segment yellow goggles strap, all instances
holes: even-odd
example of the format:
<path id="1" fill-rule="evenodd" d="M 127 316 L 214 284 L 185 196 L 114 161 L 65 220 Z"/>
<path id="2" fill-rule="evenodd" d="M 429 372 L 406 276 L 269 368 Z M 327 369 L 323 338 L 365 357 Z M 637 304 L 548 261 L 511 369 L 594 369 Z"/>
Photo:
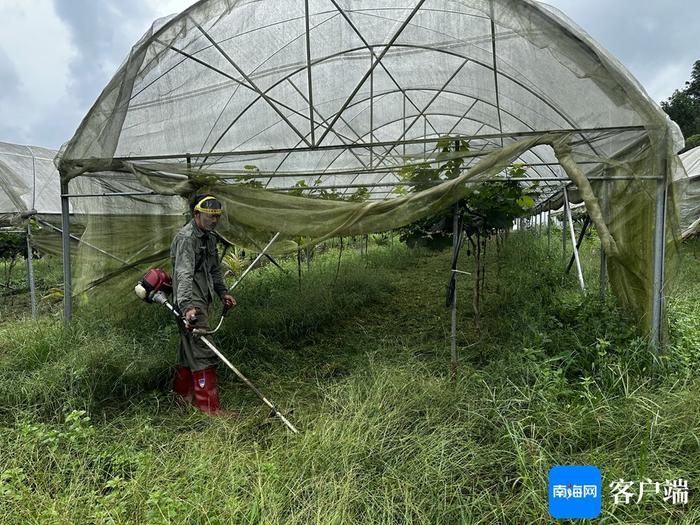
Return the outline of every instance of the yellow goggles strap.
<path id="1" fill-rule="evenodd" d="M 223 213 L 223 209 L 218 209 L 202 208 L 202 204 L 210 200 L 218 200 L 212 196 L 207 196 L 197 203 L 193 210 L 203 213 L 214 215 L 220 215 Z"/>

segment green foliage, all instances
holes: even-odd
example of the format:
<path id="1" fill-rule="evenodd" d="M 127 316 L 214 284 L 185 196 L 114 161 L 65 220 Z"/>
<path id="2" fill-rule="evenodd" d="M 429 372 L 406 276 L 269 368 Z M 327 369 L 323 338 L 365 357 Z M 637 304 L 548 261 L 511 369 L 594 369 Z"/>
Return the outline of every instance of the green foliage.
<path id="1" fill-rule="evenodd" d="M 94 433 L 94 429 L 91 424 L 90 418 L 84 410 L 72 410 L 66 415 L 64 424 L 59 427 L 43 423 L 30 423 L 26 422 L 19 425 L 19 430 L 24 439 L 35 445 L 51 448 L 64 447 L 79 444 L 91 437 Z"/>
<path id="2" fill-rule="evenodd" d="M 304 196 L 306 192 L 304 190 L 309 187 L 306 183 L 304 179 L 300 179 L 294 185 L 295 189 L 289 191 L 289 195 L 301 196 L 299 197 Z"/>
<path id="3" fill-rule="evenodd" d="M 18 260 L 27 258 L 27 233 L 24 225 L 22 230 L 9 229 L 11 230 L 0 230 L 0 259 L 2 262 L 4 282 L 3 282 L 6 292 L 13 293 L 21 282 L 16 273 Z M 36 220 L 30 219 L 29 224 L 31 232 L 38 231 L 40 227 Z M 32 254 L 33 259 L 39 258 L 40 254 L 33 247 Z M 22 279 L 26 279 L 26 270 L 23 275 Z"/>
<path id="4" fill-rule="evenodd" d="M 326 200 L 333 200 L 338 201 L 343 200 L 351 202 L 365 202 L 370 196 L 370 192 L 366 187 L 362 186 L 357 189 L 354 193 L 348 194 L 341 193 L 334 188 L 327 188 L 323 187 L 323 181 L 319 176 L 310 187 L 303 178 L 297 181 L 293 189 L 289 191 L 290 195 L 302 196 L 310 198 L 316 198 Z"/>
<path id="5" fill-rule="evenodd" d="M 172 523 L 176 517 L 183 513 L 186 507 L 184 503 L 180 498 L 172 496 L 159 490 L 155 490 L 149 494 L 147 502 L 146 520 L 150 524 L 162 524 L 166 525 Z"/>
<path id="6" fill-rule="evenodd" d="M 242 273 L 246 265 L 246 261 L 240 254 L 235 252 L 231 250 L 227 252 L 224 256 L 222 261 L 222 265 L 226 273 L 230 272 L 236 276 L 240 276 Z"/>
<path id="7" fill-rule="evenodd" d="M 461 157 L 453 158 L 449 153 L 463 152 L 465 153 L 469 151 L 469 146 L 468 142 L 460 140 L 456 142 L 448 138 L 439 140 L 436 146 L 437 155 L 435 160 L 447 159 L 444 163 L 436 165 L 425 163 L 404 166 L 399 173 L 400 179 L 406 183 L 403 191 L 410 192 L 415 192 L 424 190 L 433 186 L 437 183 L 458 177 L 465 160 Z"/>
<path id="8" fill-rule="evenodd" d="M 534 205 L 534 200 L 529 194 L 537 190 L 538 182 L 533 183 L 526 192 L 525 187 L 517 179 L 525 177 L 526 172 L 522 165 L 515 164 L 507 171 L 508 178 L 497 182 L 486 182 L 470 187 L 469 193 L 458 205 L 463 218 L 464 227 L 469 235 L 489 236 L 500 230 L 508 229 L 515 218 L 525 215 Z M 424 190 L 439 182 L 455 178 L 460 175 L 463 163 L 463 158 L 451 158 L 450 153 L 470 151 L 468 143 L 460 140 L 458 145 L 446 139 L 438 143 L 438 159 L 442 155 L 449 160 L 435 168 L 425 164 L 403 167 L 399 176 L 407 183 L 408 191 L 414 192 Z M 421 219 L 399 230 L 401 239 L 413 246 L 420 245 L 436 249 L 443 248 L 451 243 L 453 210 L 448 210 L 438 215 Z"/>
<path id="9" fill-rule="evenodd" d="M 421 219 L 398 230 L 401 240 L 411 246 L 422 246 L 432 249 L 441 249 L 451 244 L 452 213 L 447 211 L 438 215 Z M 393 192 L 403 195 L 428 189 L 438 183 L 459 176 L 461 168 L 464 162 L 463 158 L 454 158 L 436 166 L 429 164 L 421 164 L 404 166 L 399 173 L 401 180 L 407 182 L 405 186 L 396 187 Z M 469 144 L 464 141 L 453 141 L 449 139 L 443 139 L 436 144 L 438 155 L 449 156 L 449 152 L 469 152 Z"/>
<path id="10" fill-rule="evenodd" d="M 668 295 L 667 306 L 669 313 L 669 328 L 670 344 L 667 351 L 663 357 L 668 366 L 680 374 L 690 377 L 700 366 L 700 318 L 698 306 L 698 283 L 700 283 L 700 239 L 695 239 L 685 244 L 685 259 L 680 269 L 680 273 L 677 278 L 679 284 L 678 289 Z"/>
<path id="11" fill-rule="evenodd" d="M 368 200 L 370 196 L 370 192 L 367 187 L 363 187 L 365 186 L 359 188 L 353 193 L 348 196 L 347 200 L 351 202 L 364 202 Z"/>
<path id="12" fill-rule="evenodd" d="M 395 259 L 391 266 L 402 266 L 411 262 L 404 247 L 398 246 L 381 254 L 367 254 L 364 264 L 373 268 L 374 275 L 369 275 L 356 269 L 341 271 L 336 280 L 337 257 L 335 253 L 321 253 L 316 256 L 311 270 L 304 273 L 300 284 L 289 278 L 297 272 L 283 273 L 274 266 L 268 265 L 254 273 L 237 296 L 240 303 L 245 304 L 245 308 L 237 308 L 236 313 L 226 324 L 221 334 L 227 344 L 245 351 L 255 351 L 261 342 L 261 338 L 272 338 L 278 341 L 289 341 L 310 334 L 344 315 L 350 315 L 357 309 L 376 302 L 388 291 L 387 279 L 381 280 L 379 276 L 387 276 L 387 271 L 381 264 L 391 253 Z M 356 266 L 359 253 L 351 252 L 344 255 L 344 265 Z M 283 261 L 283 267 L 292 271 L 293 260 Z"/>
<path id="13" fill-rule="evenodd" d="M 695 135 L 700 135 L 700 59 L 694 63 L 691 73 L 690 81 L 687 81 L 684 88 L 676 90 L 667 101 L 661 102 L 661 106 L 671 119 L 675 121 L 679 126 L 685 138 L 689 139 Z M 690 149 L 692 145 L 686 144 L 685 150 Z"/>
<path id="14" fill-rule="evenodd" d="M 307 196 L 327 200 L 345 200 L 344 196 L 335 189 L 333 188 L 328 189 L 321 187 L 307 194 Z M 314 182 L 314 186 L 322 186 L 323 183 L 322 178 L 318 177 Z"/>
<path id="15" fill-rule="evenodd" d="M 0 231 L 0 259 L 13 259 L 17 257 L 24 256 L 26 252 L 26 234 L 24 233 Z"/>
<path id="16" fill-rule="evenodd" d="M 25 317 L 31 310 L 28 277 L 26 264 L 20 264 L 21 259 L 17 258 L 13 260 L 4 260 L 0 267 L 5 270 L 5 284 L 7 288 L 0 292 L 0 322 Z M 44 314 L 61 309 L 53 304 L 62 298 L 63 292 L 61 288 L 63 279 L 62 262 L 61 257 L 46 256 L 33 260 L 34 274 L 39 311 Z"/>
<path id="17" fill-rule="evenodd" d="M 26 483 L 26 475 L 23 468 L 19 467 L 15 467 L 4 470 L 0 474 L 0 499 L 11 501 L 19 501 L 25 497 L 28 490 Z"/>
<path id="18" fill-rule="evenodd" d="M 0 256 L 3 266 L 3 285 L 5 289 L 9 291 L 12 286 L 12 277 L 15 266 L 19 257 L 26 256 L 26 233 L 4 232 L 0 231 Z"/>
<path id="19" fill-rule="evenodd" d="M 687 138 L 686 138 L 684 151 L 687 151 L 696 147 L 700 146 L 700 134 L 695 134 L 691 136 Z"/>
<path id="20" fill-rule="evenodd" d="M 219 178 L 217 176 L 191 172 L 189 175 L 190 182 L 195 189 L 194 194 L 200 193 L 202 188 L 212 187 L 213 186 L 220 182 Z"/>
<path id="21" fill-rule="evenodd" d="M 534 199 L 527 193 L 521 183 L 516 180 L 525 176 L 525 169 L 520 165 L 514 165 L 508 172 L 509 179 L 502 182 L 487 182 L 474 187 L 465 200 L 464 207 L 469 219 L 464 222 L 468 233 L 475 233 L 486 236 L 490 236 L 497 231 L 510 228 L 514 219 L 525 215 L 534 205 Z M 532 193 L 538 187 L 538 183 L 534 182 L 527 191 Z"/>
<path id="22" fill-rule="evenodd" d="M 257 188 L 263 188 L 264 186 L 258 176 L 259 174 L 259 168 L 254 165 L 245 165 L 244 168 L 245 171 L 250 173 L 250 175 L 243 175 L 236 177 L 235 181 L 239 184 Z"/>

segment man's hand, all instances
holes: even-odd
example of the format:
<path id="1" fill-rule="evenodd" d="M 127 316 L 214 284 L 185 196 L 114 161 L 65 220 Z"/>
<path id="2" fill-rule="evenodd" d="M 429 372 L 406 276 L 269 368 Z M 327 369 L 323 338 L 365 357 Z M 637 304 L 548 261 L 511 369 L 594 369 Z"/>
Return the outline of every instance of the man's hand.
<path id="1" fill-rule="evenodd" d="M 225 309 L 228 309 L 232 308 L 237 305 L 235 298 L 229 294 L 225 294 L 222 299 Z"/>
<path id="2" fill-rule="evenodd" d="M 191 322 L 192 318 L 196 316 L 197 312 L 196 308 L 191 308 L 185 312 L 185 318 L 188 323 Z"/>

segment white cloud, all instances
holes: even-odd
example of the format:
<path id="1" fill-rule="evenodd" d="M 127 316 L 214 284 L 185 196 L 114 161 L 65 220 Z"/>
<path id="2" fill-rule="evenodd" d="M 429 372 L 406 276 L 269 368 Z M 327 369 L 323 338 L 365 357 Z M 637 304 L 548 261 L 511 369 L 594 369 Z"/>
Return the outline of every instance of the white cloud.
<path id="1" fill-rule="evenodd" d="M 183 11 L 185 9 L 194 3 L 192 0 L 146 0 L 146 3 L 154 14 L 156 18 L 158 18 Z"/>
<path id="2" fill-rule="evenodd" d="M 0 37 L 0 75 L 4 97 L 0 97 L 0 141 L 27 143 L 57 148 L 70 137 L 93 102 L 127 56 L 131 47 L 150 26 L 153 20 L 183 10 L 192 3 L 188 0 L 146 0 L 137 13 L 121 0 L 114 3 L 103 0 L 99 6 L 90 0 L 81 8 L 80 2 L 61 2 L 62 13 L 57 12 L 54 0 L 1 0 L 0 5 L 0 20 L 4 21 Z"/>
<path id="3" fill-rule="evenodd" d="M 4 21 L 0 35 L 0 141 L 19 142 L 55 147 L 68 140 L 93 102 L 137 41 L 155 19 L 180 12 L 193 4 L 193 0 L 0 0 L 0 20 Z M 693 61 L 700 58 L 696 34 L 700 3 L 677 0 L 650 0 L 643 2 L 628 0 L 548 0 L 578 23 L 624 64 L 640 81 L 655 101 L 665 100 L 688 79 Z"/>
<path id="4" fill-rule="evenodd" d="M 688 62 L 672 62 L 665 65 L 659 70 L 647 74 L 644 83 L 647 91 L 651 98 L 659 102 L 668 98 L 674 91 L 683 87 L 685 82 L 690 79 L 690 72 L 694 63 L 692 60 Z"/>
<path id="5" fill-rule="evenodd" d="M 0 36 L 0 53 L 9 63 L 14 73 L 13 77 L 16 82 L 15 95 L 11 100 L 0 100 L 0 112 L 3 116 L 0 140 L 20 140 L 27 141 L 32 135 L 33 126 L 65 96 L 70 79 L 69 64 L 75 55 L 75 51 L 70 44 L 68 31 L 55 14 L 51 0 L 35 0 L 31 3 L 10 0 L 0 3 L 0 20 L 5 21 Z M 19 137 L 4 137 L 4 133 L 8 128 L 19 133 Z"/>

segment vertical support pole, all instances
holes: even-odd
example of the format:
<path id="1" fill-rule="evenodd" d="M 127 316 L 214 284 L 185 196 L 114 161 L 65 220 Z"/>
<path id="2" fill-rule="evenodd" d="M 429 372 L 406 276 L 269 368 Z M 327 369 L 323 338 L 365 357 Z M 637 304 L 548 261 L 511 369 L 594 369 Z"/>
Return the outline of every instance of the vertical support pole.
<path id="1" fill-rule="evenodd" d="M 33 268 L 33 256 L 31 242 L 31 217 L 27 224 L 27 234 L 26 238 L 27 248 L 27 263 L 28 281 L 30 290 L 30 294 L 32 313 L 32 319 L 37 321 L 37 310 L 35 284 Z M 32 212 L 36 214 L 36 169 L 35 156 L 30 146 L 26 146 L 32 158 L 32 174 L 33 178 L 32 183 Z"/>
<path id="2" fill-rule="evenodd" d="M 26 237 L 27 251 L 27 268 L 28 280 L 30 292 L 32 315 L 33 320 L 37 320 L 37 311 L 36 296 L 34 275 L 33 268 L 33 258 L 31 240 L 31 228 L 29 224 L 27 224 L 27 233 Z"/>
<path id="3" fill-rule="evenodd" d="M 370 168 L 373 166 L 374 156 L 373 140 L 374 136 L 374 91 L 374 54 L 372 51 L 370 54 L 370 113 L 369 117 L 370 121 L 370 134 L 369 138 L 370 142 Z"/>
<path id="4" fill-rule="evenodd" d="M 191 154 L 187 153 L 186 156 L 186 165 L 188 170 L 192 169 L 191 168 Z"/>
<path id="5" fill-rule="evenodd" d="M 492 60 L 494 79 L 494 86 L 495 98 L 499 127 L 499 133 L 501 134 L 500 143 L 502 148 L 504 144 L 502 135 L 503 131 L 501 111 L 500 103 L 498 77 L 497 62 L 495 27 L 495 21 L 494 0 L 491 0 L 490 5 L 490 20 L 491 32 L 492 54 Z"/>
<path id="6" fill-rule="evenodd" d="M 63 274 L 64 276 L 64 325 L 68 325 L 72 318 L 72 298 L 70 247 L 70 222 L 69 211 L 68 182 L 64 180 L 62 173 L 60 185 L 61 197 L 62 231 Z"/>
<path id="7" fill-rule="evenodd" d="M 569 232 L 571 236 L 573 250 L 578 274 L 579 282 L 582 291 L 585 292 L 585 286 L 577 245 L 571 212 L 568 200 L 568 196 L 566 188 L 564 188 L 565 200 L 565 206 L 568 224 L 569 224 Z"/>
<path id="8" fill-rule="evenodd" d="M 604 302 L 607 291 L 607 256 L 601 244 L 600 262 L 599 283 L 599 300 Z"/>
<path id="9" fill-rule="evenodd" d="M 403 132 L 402 136 L 404 137 L 403 144 L 403 155 L 405 158 L 406 154 L 406 142 L 405 144 L 407 128 L 406 123 L 406 95 L 404 91 L 402 91 L 403 99 Z"/>
<path id="10" fill-rule="evenodd" d="M 600 244 L 600 260 L 599 283 L 599 299 L 601 302 L 605 300 L 607 289 L 607 255 L 604 250 L 602 242 Z M 604 180 L 605 181 L 601 181 L 601 191 L 600 200 L 602 200 L 601 207 L 604 221 L 608 222 L 609 212 L 608 207 L 609 203 L 608 194 L 608 182 Z"/>
<path id="11" fill-rule="evenodd" d="M 548 255 L 550 254 L 551 248 L 551 199 L 548 206 L 547 219 L 547 247 Z"/>
<path id="12" fill-rule="evenodd" d="M 563 194 L 563 201 L 564 211 L 562 214 L 561 224 L 562 226 L 562 265 L 566 263 L 567 247 L 567 233 L 566 231 L 568 226 L 567 221 L 567 217 L 566 210 L 568 207 L 568 196 L 565 188 Z"/>
<path id="13" fill-rule="evenodd" d="M 591 219 L 587 216 L 584 222 L 580 232 L 578 241 L 576 242 L 574 246 L 576 253 L 581 253 L 579 251 L 585 237 L 586 230 L 591 223 Z M 565 273 L 569 272 L 575 260 L 575 254 L 572 254 L 571 258 L 570 258 L 566 268 Z"/>
<path id="14" fill-rule="evenodd" d="M 315 131 L 314 114 L 313 91 L 312 86 L 311 63 L 310 40 L 309 2 L 308 0 L 305 0 L 305 22 L 306 44 L 306 62 L 308 91 L 309 107 L 309 119 L 310 125 L 311 145 L 315 147 Z"/>
<path id="15" fill-rule="evenodd" d="M 455 380 L 458 363 L 457 349 L 456 345 L 457 335 L 457 272 L 454 271 L 456 264 L 453 264 L 452 273 L 452 279 L 454 279 L 454 284 L 452 296 L 451 313 L 451 379 Z M 456 259 L 459 248 L 460 232 L 459 231 L 459 212 L 458 203 L 453 206 L 453 261 Z"/>
<path id="16" fill-rule="evenodd" d="M 663 319 L 664 295 L 665 230 L 665 221 L 667 196 L 666 171 L 666 158 L 660 164 L 662 178 L 657 181 L 655 213 L 654 238 L 653 276 L 652 297 L 651 344 L 658 352 L 661 348 L 661 342 Z"/>

